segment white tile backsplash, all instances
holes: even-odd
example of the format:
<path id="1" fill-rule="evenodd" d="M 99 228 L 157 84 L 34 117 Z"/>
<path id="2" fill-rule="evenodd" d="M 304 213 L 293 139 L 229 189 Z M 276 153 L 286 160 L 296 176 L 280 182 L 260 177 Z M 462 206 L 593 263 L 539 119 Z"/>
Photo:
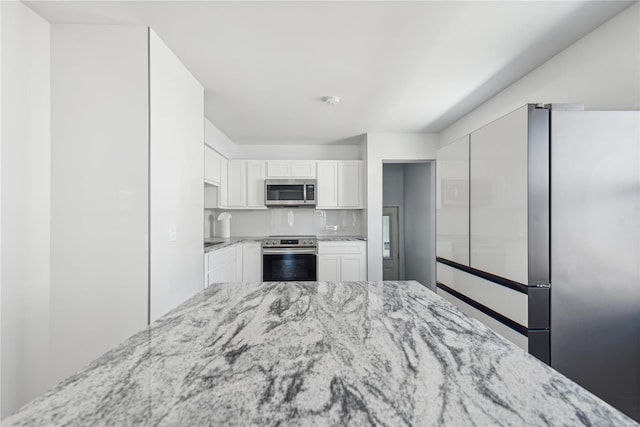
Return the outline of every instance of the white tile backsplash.
<path id="1" fill-rule="evenodd" d="M 314 235 L 361 235 L 362 210 L 320 210 L 304 208 L 272 208 L 258 211 L 240 210 L 205 209 L 205 237 L 212 237 L 218 235 L 221 223 L 216 219 L 220 212 L 228 212 L 232 215 L 231 224 L 231 236 L 238 236 L 299 235 L 307 234 Z"/>

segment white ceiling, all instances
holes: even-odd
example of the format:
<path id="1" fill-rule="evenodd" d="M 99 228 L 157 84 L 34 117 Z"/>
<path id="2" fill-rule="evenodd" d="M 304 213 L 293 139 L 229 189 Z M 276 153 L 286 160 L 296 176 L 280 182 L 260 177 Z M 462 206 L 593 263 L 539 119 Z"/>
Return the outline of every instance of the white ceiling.
<path id="1" fill-rule="evenodd" d="M 52 23 L 144 24 L 150 26 L 166 43 L 205 87 L 205 112 L 207 117 L 236 143 L 325 143 L 348 142 L 353 136 L 368 132 L 438 132 L 633 3 L 605 1 L 395 2 L 286 2 L 144 1 L 140 2 L 52 1 L 28 1 L 30 7 Z M 343 102 L 337 106 L 324 105 L 319 99 L 326 95 L 339 95 Z"/>

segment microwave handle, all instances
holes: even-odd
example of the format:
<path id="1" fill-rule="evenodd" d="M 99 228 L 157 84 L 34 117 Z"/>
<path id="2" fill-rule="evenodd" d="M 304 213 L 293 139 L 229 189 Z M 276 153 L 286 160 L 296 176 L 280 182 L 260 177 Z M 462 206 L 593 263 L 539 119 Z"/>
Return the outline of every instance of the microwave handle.
<path id="1" fill-rule="evenodd" d="M 303 196 L 304 202 L 306 205 L 307 199 L 307 184 L 305 183 L 303 183 Z"/>

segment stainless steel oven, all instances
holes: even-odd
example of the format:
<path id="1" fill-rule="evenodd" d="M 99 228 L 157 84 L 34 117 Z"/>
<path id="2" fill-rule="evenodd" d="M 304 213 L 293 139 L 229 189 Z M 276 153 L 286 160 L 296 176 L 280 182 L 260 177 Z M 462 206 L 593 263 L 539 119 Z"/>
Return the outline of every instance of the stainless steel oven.
<path id="1" fill-rule="evenodd" d="M 317 239 L 313 236 L 273 236 L 263 240 L 262 245 L 262 261 L 263 281 L 317 281 Z"/>

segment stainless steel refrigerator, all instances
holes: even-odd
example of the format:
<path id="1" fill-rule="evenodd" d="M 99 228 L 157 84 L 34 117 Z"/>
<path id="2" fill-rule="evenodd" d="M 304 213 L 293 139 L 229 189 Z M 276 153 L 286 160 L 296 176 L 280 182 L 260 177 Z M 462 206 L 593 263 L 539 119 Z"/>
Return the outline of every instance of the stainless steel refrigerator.
<path id="1" fill-rule="evenodd" d="M 640 421 L 640 112 L 572 111 L 552 111 L 550 115 L 550 206 L 551 333 L 550 356 L 551 366 L 633 418 Z"/>

